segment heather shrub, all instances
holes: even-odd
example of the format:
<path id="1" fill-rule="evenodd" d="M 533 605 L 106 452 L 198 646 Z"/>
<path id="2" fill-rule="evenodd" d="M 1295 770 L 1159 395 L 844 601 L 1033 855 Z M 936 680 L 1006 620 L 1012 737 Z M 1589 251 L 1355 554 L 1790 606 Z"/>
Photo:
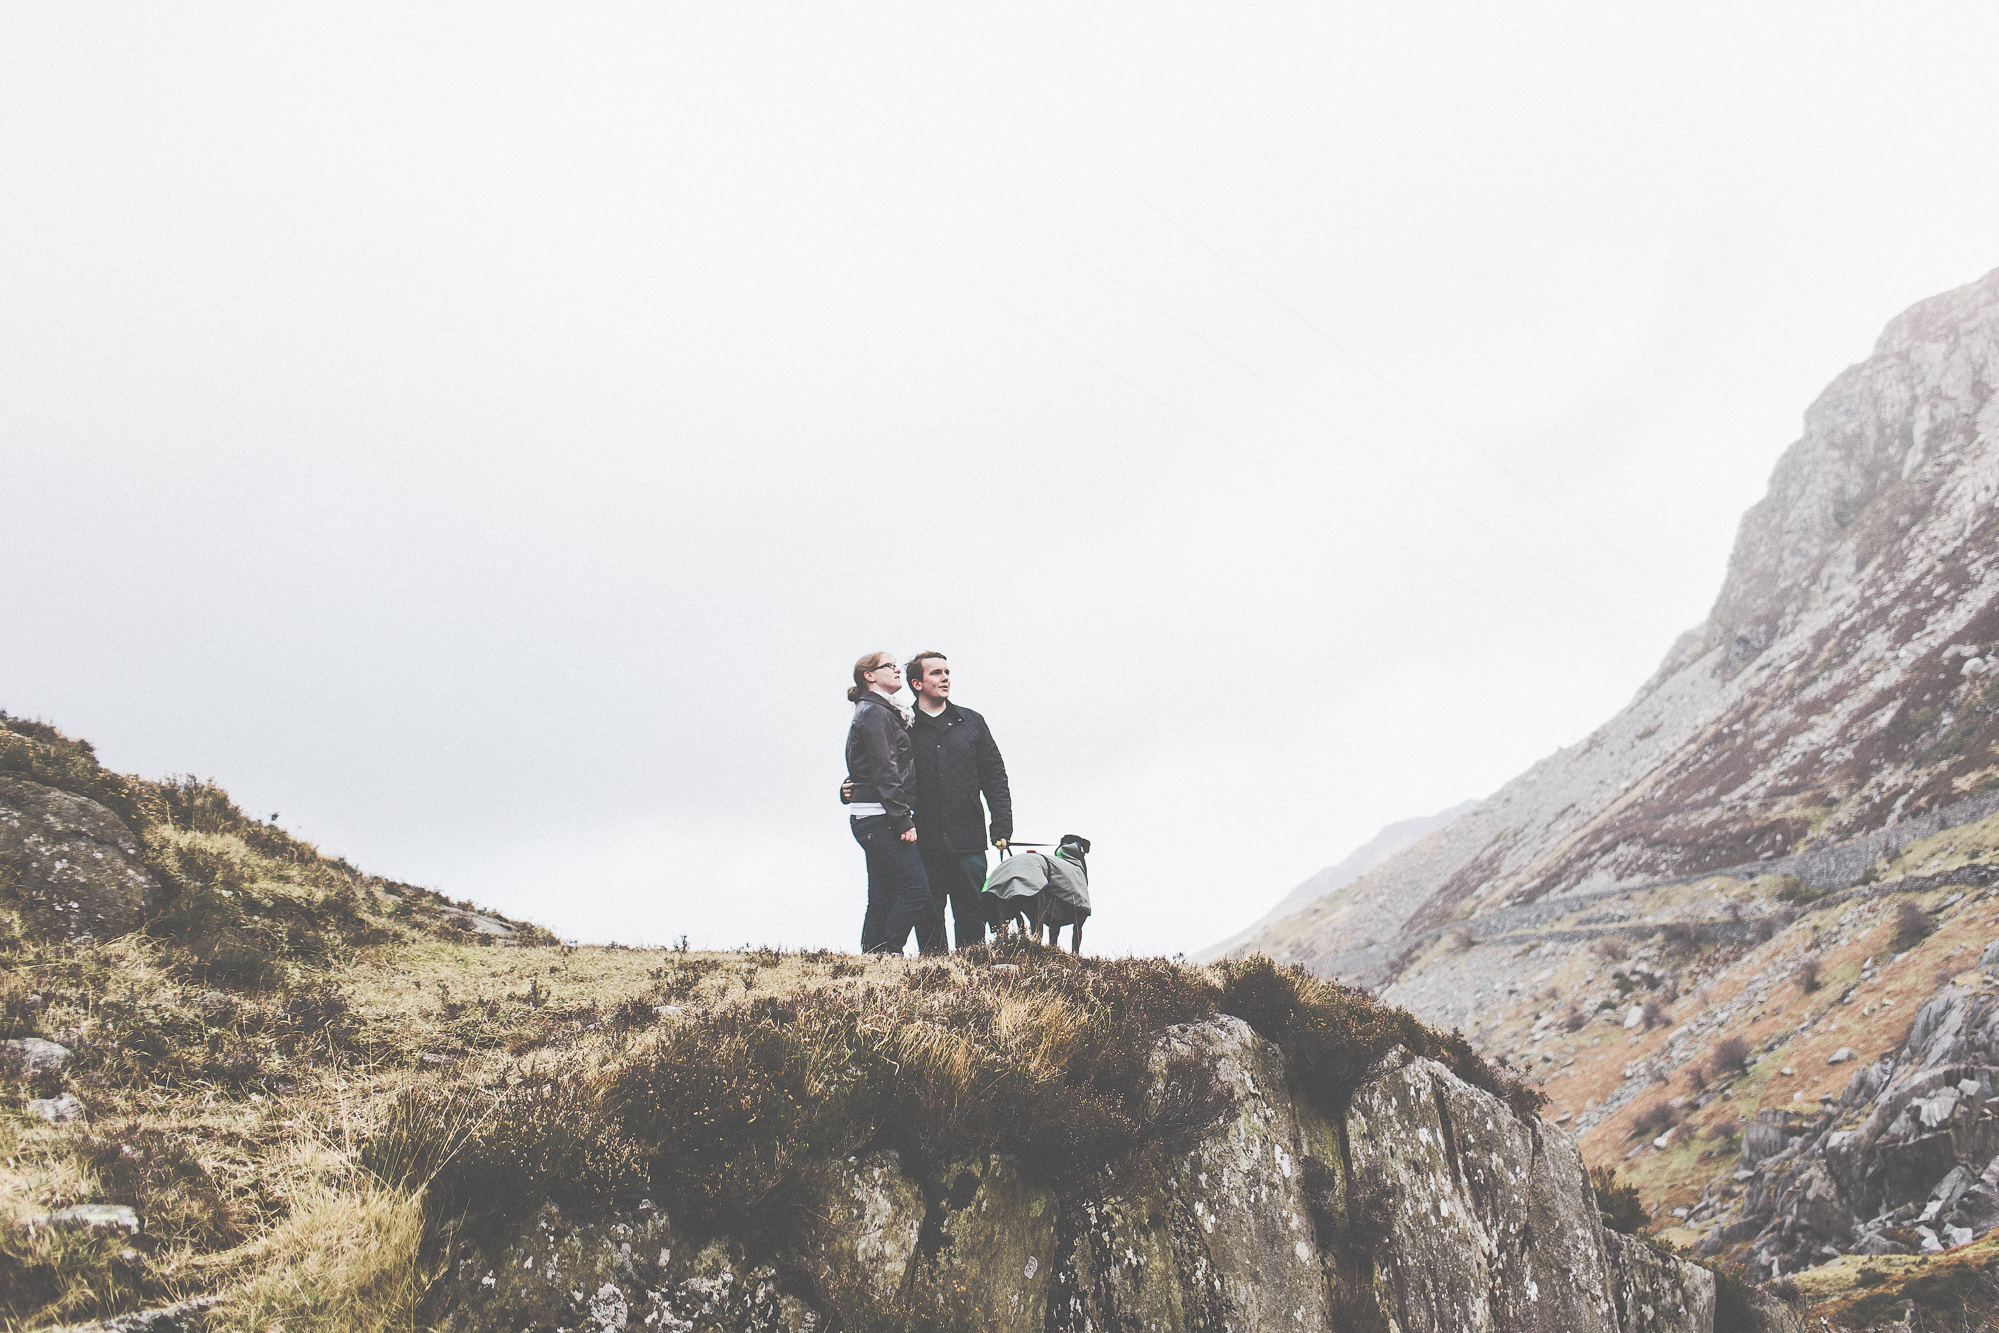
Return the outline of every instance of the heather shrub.
<path id="1" fill-rule="evenodd" d="M 1636 1235 L 1651 1221 L 1636 1187 L 1620 1179 L 1613 1167 L 1600 1166 L 1589 1169 L 1589 1176 L 1596 1203 L 1605 1226 L 1627 1235 Z"/>
<path id="2" fill-rule="evenodd" d="M 920 1174 L 991 1151 L 1009 1154 L 1049 1180 L 1080 1189 L 1138 1159 L 1172 1160 L 1196 1144 L 1234 1105 L 1207 1058 L 1189 1051 L 1161 1059 L 1159 1038 L 1169 1028 L 1226 1012 L 1240 1017 L 1281 1048 L 1294 1087 L 1330 1108 L 1338 1106 L 1391 1049 L 1405 1045 L 1530 1113 L 1542 1104 L 1536 1094 L 1502 1077 L 1475 1054 L 1461 1034 L 1439 1034 L 1363 992 L 1277 968 L 1265 958 L 1227 964 L 1214 975 L 1160 960 L 1094 960 L 1011 941 L 955 955 L 961 978 L 942 964 L 919 964 L 889 985 L 834 986 L 769 996 L 758 993 L 656 1032 L 611 1076 L 604 1107 L 643 1157 L 652 1189 L 671 1214 L 701 1227 L 785 1228 L 793 1222 L 813 1165 L 873 1148 L 894 1148 Z"/>
<path id="3" fill-rule="evenodd" d="M 1801 906 L 1811 903 L 1824 896 L 1828 890 L 1811 887 L 1794 875 L 1785 875 L 1778 878 L 1776 896 L 1779 900 L 1795 905 Z"/>
<path id="4" fill-rule="evenodd" d="M 33 782 L 94 800 L 120 817 L 136 834 L 142 827 L 163 817 L 163 807 L 150 784 L 103 769 L 88 741 L 70 739 L 53 726 L 14 717 L 0 710 L 0 773 L 13 774 Z"/>
<path id="5" fill-rule="evenodd" d="M 1346 1247 L 1356 1258 L 1372 1257 L 1391 1237 L 1395 1198 L 1393 1183 L 1383 1178 L 1372 1176 L 1354 1183 L 1347 1200 L 1345 1238 Z"/>
<path id="6" fill-rule="evenodd" d="M 1731 1079 L 1740 1074 L 1751 1055 L 1751 1047 L 1746 1039 L 1738 1035 L 1730 1035 L 1717 1042 L 1710 1052 L 1707 1063 L 1707 1071 L 1710 1078 L 1719 1079 Z"/>
<path id="7" fill-rule="evenodd" d="M 1899 904 L 1893 919 L 1893 948 L 1898 952 L 1906 951 L 1928 936 L 1935 928 L 1932 918 L 1912 901 L 1906 900 Z"/>
<path id="8" fill-rule="evenodd" d="M 1342 1108 L 1355 1088 L 1396 1047 L 1442 1062 L 1464 1081 L 1509 1102 L 1521 1115 L 1534 1115 L 1546 1102 L 1545 1094 L 1502 1076 L 1473 1051 L 1462 1033 L 1439 1034 L 1405 1011 L 1388 1007 L 1364 990 L 1311 977 L 1299 969 L 1283 970 L 1265 956 L 1219 964 L 1224 978 L 1219 1009 L 1243 1018 L 1284 1052 L 1287 1076 L 1325 1108 Z"/>
<path id="9" fill-rule="evenodd" d="M 1633 1117 L 1630 1137 L 1651 1139 L 1671 1128 L 1684 1118 L 1684 1112 L 1662 1099 L 1653 1102 L 1638 1111 Z"/>
<path id="10" fill-rule="evenodd" d="M 1151 1057 L 1161 1031 L 1214 1013 L 1214 986 L 1195 971 L 1146 960 L 1099 961 L 1040 951 L 1018 979 L 988 972 L 960 987 L 834 988 L 752 999 L 661 1033 L 616 1074 L 609 1097 L 622 1126 L 644 1148 L 652 1182 L 674 1215 L 714 1223 L 736 1218 L 778 1219 L 804 1166 L 871 1147 L 895 1147 L 922 1170 L 988 1151 L 1010 1152 L 1056 1179 L 1083 1183 L 1138 1153 L 1184 1151 L 1226 1113 L 1232 1101 L 1204 1060 L 1169 1061 L 1156 1080 Z M 977 970 L 991 955 L 976 949 L 966 961 Z"/>
<path id="11" fill-rule="evenodd" d="M 1703 942 L 1701 933 L 1694 924 L 1686 922 L 1673 922 L 1662 927 L 1657 936 L 1663 955 L 1670 959 L 1682 959 L 1690 956 L 1698 950 Z"/>
<path id="12" fill-rule="evenodd" d="M 352 946 L 384 937 L 381 929 L 364 914 L 358 888 L 345 876 L 318 868 L 270 861 L 233 835 L 156 827 L 148 837 L 147 865 L 170 892 L 167 902 L 145 925 L 145 934 L 178 955 L 191 974 L 198 978 L 249 987 L 273 986 L 298 975 L 299 968 L 322 967 L 347 956 Z"/>
<path id="13" fill-rule="evenodd" d="M 224 1249 L 242 1239 L 249 1221 L 199 1158 L 195 1144 L 184 1137 L 153 1128 L 127 1130 L 116 1140 L 88 1138 L 81 1145 L 81 1156 L 100 1186 L 101 1201 L 132 1206 L 144 1217 L 147 1236 L 151 1242 L 183 1243 L 196 1250 Z"/>
<path id="14" fill-rule="evenodd" d="M 1322 1252 L 1330 1251 L 1338 1241 L 1340 1220 L 1344 1211 L 1339 1176 L 1334 1168 L 1316 1156 L 1306 1155 L 1300 1162 L 1302 1192 L 1315 1224 L 1315 1233 Z"/>

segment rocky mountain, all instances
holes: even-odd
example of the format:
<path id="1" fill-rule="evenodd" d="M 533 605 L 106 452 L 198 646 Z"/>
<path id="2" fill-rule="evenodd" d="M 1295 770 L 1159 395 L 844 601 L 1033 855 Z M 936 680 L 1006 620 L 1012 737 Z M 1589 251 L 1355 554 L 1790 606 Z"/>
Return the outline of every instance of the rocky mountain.
<path id="1" fill-rule="evenodd" d="M 1724 585 L 1706 622 L 1683 636 L 1627 708 L 1579 744 L 1548 757 L 1441 831 L 1332 894 L 1264 929 L 1242 947 L 1326 972 L 1380 979 L 1419 936 L 1500 910 L 1577 901 L 1609 889 L 1779 862 L 1943 812 L 1999 784 L 1999 678 L 1991 674 L 1999 647 L 1999 524 L 1992 520 L 1999 493 L 1999 272 L 1975 283 L 1920 303 L 1890 323 L 1867 360 L 1843 372 L 1806 412 L 1804 435 L 1781 456 L 1766 496 L 1743 517 Z"/>
<path id="2" fill-rule="evenodd" d="M 368 875 L 240 812 L 213 783 L 123 779 L 52 727 L 0 715 L 0 1312 L 13 1328 L 109 1316 L 102 1328 L 894 1329 L 1750 1330 L 1811 1328 L 1969 1330 L 1999 1314 L 1999 533 L 1999 274 L 1915 307 L 1821 397 L 1742 531 L 1718 602 L 1619 716 L 1460 816 L 1263 930 L 1246 946 L 1306 966 L 1085 959 L 1018 942 L 937 960 L 566 948 L 540 930 Z"/>
<path id="3" fill-rule="evenodd" d="M 1256 937 L 1261 931 L 1349 885 L 1393 855 L 1439 829 L 1476 807 L 1477 801 L 1466 801 L 1436 814 L 1391 823 L 1336 864 L 1320 870 L 1285 895 L 1271 910 L 1238 934 L 1190 955 L 1197 961 L 1205 962 L 1230 955 Z"/>
<path id="4" fill-rule="evenodd" d="M 1431 1022 L 1468 1031 L 1474 1046 L 1550 1095 L 1549 1117 L 1575 1131 L 1586 1160 L 1630 1180 L 1672 1244 L 1790 1287 L 1835 1327 L 1975 1328 L 1965 1311 L 1999 1290 L 1999 897 L 1999 429 L 1999 273 L 1917 305 L 1889 325 L 1869 359 L 1843 373 L 1807 412 L 1804 435 L 1778 462 L 1768 495 L 1744 517 L 1723 590 L 1705 624 L 1683 637 L 1629 706 L 1580 744 L 1549 757 L 1448 827 L 1261 934 L 1246 947 L 1370 985 Z"/>

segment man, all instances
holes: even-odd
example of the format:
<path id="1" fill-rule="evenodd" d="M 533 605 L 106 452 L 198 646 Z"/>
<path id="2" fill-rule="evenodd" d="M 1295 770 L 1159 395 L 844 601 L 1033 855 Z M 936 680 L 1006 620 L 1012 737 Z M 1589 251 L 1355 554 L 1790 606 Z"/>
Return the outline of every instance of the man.
<path id="1" fill-rule="evenodd" d="M 919 946 L 926 952 L 946 952 L 944 909 L 948 899 L 954 923 L 957 949 L 984 941 L 987 925 L 978 898 L 988 872 L 985 849 L 989 842 L 1004 852 L 1013 832 L 1013 814 L 1005 764 L 982 715 L 951 702 L 951 669 L 943 653 L 926 651 L 913 658 L 904 670 L 916 702 L 910 733 L 915 765 L 914 811 L 919 851 L 930 884 L 935 910 L 926 940 L 919 927 Z M 990 811 L 990 826 L 981 807 L 981 795 Z"/>
<path id="2" fill-rule="evenodd" d="M 904 674 L 917 699 L 909 734 L 914 760 L 914 794 L 911 799 L 919 855 L 928 877 L 934 912 L 916 931 L 920 950 L 926 953 L 948 952 L 944 906 L 949 902 L 959 949 L 984 941 L 987 924 L 978 898 L 987 874 L 985 847 L 988 841 L 1005 853 L 1014 827 L 1006 767 L 982 715 L 950 702 L 951 674 L 947 658 L 930 650 L 911 659 Z M 982 794 L 992 816 L 989 828 L 980 804 Z M 841 789 L 842 801 L 850 800 L 852 778 Z"/>

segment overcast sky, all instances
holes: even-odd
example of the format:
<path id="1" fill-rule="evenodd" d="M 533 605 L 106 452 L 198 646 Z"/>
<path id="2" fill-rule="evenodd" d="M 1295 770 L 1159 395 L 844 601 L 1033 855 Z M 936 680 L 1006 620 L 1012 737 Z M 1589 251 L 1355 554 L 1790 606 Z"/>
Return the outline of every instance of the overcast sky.
<path id="1" fill-rule="evenodd" d="M 855 947 L 865 876 L 837 799 L 851 662 L 871 649 L 948 652 L 962 703 L 985 712 L 1012 771 L 1021 839 L 1093 838 L 1096 951 L 1189 951 L 1235 930 L 1386 823 L 1481 795 L 1616 712 L 1715 596 L 1734 530 L 1815 394 L 1905 306 L 1999 266 L 1999 125 L 1990 94 L 1999 15 L 1989 4 L 1164 6 L 340 4 L 0 7 L 0 708 L 57 722 L 125 771 L 214 775 L 250 809 L 372 870 L 482 901 L 585 940 Z"/>

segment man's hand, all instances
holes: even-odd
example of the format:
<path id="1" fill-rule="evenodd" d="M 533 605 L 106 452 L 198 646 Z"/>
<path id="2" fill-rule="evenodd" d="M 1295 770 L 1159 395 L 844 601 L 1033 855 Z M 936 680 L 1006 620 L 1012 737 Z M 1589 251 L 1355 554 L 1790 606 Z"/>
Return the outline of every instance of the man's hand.
<path id="1" fill-rule="evenodd" d="M 854 785 L 852 778 L 846 778 L 840 786 L 840 799 L 842 804 L 850 804 Z"/>
<path id="2" fill-rule="evenodd" d="M 1008 850 L 1008 839 L 994 839 L 993 845 L 1003 854 Z"/>
<path id="3" fill-rule="evenodd" d="M 913 827 L 900 835 L 902 841 L 913 843 L 917 841 L 917 832 Z"/>

